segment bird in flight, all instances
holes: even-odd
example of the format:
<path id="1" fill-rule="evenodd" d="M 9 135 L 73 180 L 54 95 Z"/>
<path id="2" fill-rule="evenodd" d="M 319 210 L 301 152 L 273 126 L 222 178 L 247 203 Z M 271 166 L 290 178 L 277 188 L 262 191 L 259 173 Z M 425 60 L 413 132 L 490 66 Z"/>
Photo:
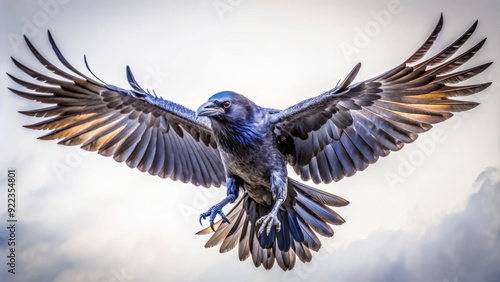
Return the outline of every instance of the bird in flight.
<path id="1" fill-rule="evenodd" d="M 25 36 L 26 43 L 35 57 L 52 75 L 35 71 L 12 57 L 15 66 L 39 82 L 31 82 L 9 75 L 15 82 L 31 91 L 9 89 L 21 97 L 50 105 L 43 108 L 19 112 L 26 115 L 45 119 L 26 128 L 49 131 L 41 140 L 58 140 L 61 145 L 80 145 L 85 150 L 98 152 L 149 174 L 206 187 L 226 185 L 228 196 L 200 215 L 200 222 L 207 219 L 210 225 L 197 234 L 212 234 L 205 247 L 220 246 L 220 252 L 226 252 L 238 246 L 238 258 L 243 261 L 251 256 L 256 267 L 263 266 L 268 270 L 276 263 L 284 270 L 293 269 L 297 257 L 304 263 L 312 260 L 312 251 L 320 250 L 321 242 L 318 236 L 331 237 L 334 233 L 331 225 L 340 225 L 346 221 L 331 208 L 348 205 L 348 201 L 336 195 L 311 187 L 288 176 L 291 169 L 304 181 L 311 180 L 315 183 L 330 183 L 352 175 L 416 139 L 418 135 L 431 129 L 432 125 L 452 117 L 452 113 L 473 109 L 478 103 L 452 98 L 474 94 L 487 88 L 491 83 L 471 84 L 457 84 L 477 75 L 489 67 L 492 62 L 462 70 L 457 70 L 479 51 L 486 39 L 460 54 L 454 55 L 476 30 L 477 21 L 452 44 L 427 59 L 423 59 L 435 41 L 442 27 L 442 14 L 436 27 L 421 47 L 404 62 L 374 78 L 353 83 L 361 66 L 357 64 L 342 82 L 332 89 L 282 110 L 261 107 L 243 95 L 230 91 L 219 92 L 212 96 L 195 111 L 150 93 L 139 86 L 128 66 L 126 72 L 130 88 L 124 89 L 85 75 L 70 64 L 60 51 L 49 31 L 48 37 L 53 50 L 66 71 L 47 60 Z M 227 214 L 222 210 L 226 205 L 235 203 Z"/>

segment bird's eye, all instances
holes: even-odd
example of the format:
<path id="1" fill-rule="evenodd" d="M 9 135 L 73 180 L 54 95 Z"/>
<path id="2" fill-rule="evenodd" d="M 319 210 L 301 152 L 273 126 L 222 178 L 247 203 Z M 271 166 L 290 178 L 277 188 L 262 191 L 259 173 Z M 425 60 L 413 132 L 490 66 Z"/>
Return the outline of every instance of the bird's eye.
<path id="1" fill-rule="evenodd" d="M 231 102 L 229 101 L 224 101 L 222 104 L 222 105 L 224 109 L 228 109 L 231 105 Z"/>

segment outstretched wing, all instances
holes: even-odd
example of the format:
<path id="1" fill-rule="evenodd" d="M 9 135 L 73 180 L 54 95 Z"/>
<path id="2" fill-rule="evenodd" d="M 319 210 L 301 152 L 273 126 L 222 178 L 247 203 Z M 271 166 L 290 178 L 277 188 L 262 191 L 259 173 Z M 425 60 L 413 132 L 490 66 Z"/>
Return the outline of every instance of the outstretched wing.
<path id="1" fill-rule="evenodd" d="M 490 83 L 471 85 L 453 85 L 475 76 L 490 66 L 491 62 L 465 70 L 452 72 L 467 61 L 484 45 L 485 39 L 460 55 L 450 58 L 464 44 L 474 31 L 477 25 L 477 21 L 457 40 L 438 54 L 424 61 L 420 61 L 431 47 L 442 27 L 442 14 L 439 22 L 427 41 L 405 62 L 381 75 L 359 83 L 351 84 L 360 68 L 360 63 L 356 66 L 342 83 L 333 89 L 319 96 L 311 98 L 273 115 L 272 120 L 276 126 L 276 132 L 280 137 L 278 141 L 290 164 L 303 180 L 313 179 L 314 183 L 337 181 L 358 171 L 365 169 L 369 164 L 377 161 L 379 157 L 401 149 L 405 143 L 411 143 L 417 138 L 418 134 L 430 130 L 432 124 L 443 121 L 451 117 L 453 112 L 464 111 L 475 107 L 477 103 L 449 98 L 471 95 L 488 87 Z"/>
<path id="2" fill-rule="evenodd" d="M 70 72 L 63 71 L 43 57 L 25 36 L 27 44 L 34 55 L 45 68 L 54 73 L 58 77 L 51 77 L 35 71 L 12 58 L 15 65 L 24 72 L 42 83 L 36 84 L 9 75 L 16 83 L 33 91 L 27 92 L 11 89 L 14 93 L 24 98 L 51 105 L 50 107 L 20 112 L 28 116 L 48 118 L 41 122 L 26 126 L 27 128 L 51 131 L 38 139 L 46 140 L 61 139 L 58 144 L 69 145 L 80 145 L 84 150 L 95 151 L 104 156 L 112 156 L 117 162 L 125 162 L 128 166 L 164 178 L 169 178 L 207 187 L 212 185 L 217 186 L 225 182 L 223 165 L 212 135 L 210 124 L 207 119 L 196 119 L 195 112 L 178 104 L 155 96 L 145 91 L 138 84 L 127 66 L 127 76 L 132 90 L 123 89 L 96 81 L 84 75 L 68 63 L 59 50 L 49 32 L 49 40 L 59 60 Z"/>

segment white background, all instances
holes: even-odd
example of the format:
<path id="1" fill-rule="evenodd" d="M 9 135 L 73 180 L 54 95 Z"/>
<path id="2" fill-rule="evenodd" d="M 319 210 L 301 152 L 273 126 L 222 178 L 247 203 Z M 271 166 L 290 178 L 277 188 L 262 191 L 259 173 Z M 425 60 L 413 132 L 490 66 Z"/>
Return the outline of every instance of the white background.
<path id="1" fill-rule="evenodd" d="M 444 15 L 444 27 L 431 52 L 435 53 L 455 40 L 478 18 L 478 29 L 461 51 L 468 49 L 484 37 L 488 37 L 485 47 L 466 65 L 470 67 L 491 61 L 498 61 L 470 83 L 494 82 L 488 90 L 467 99 L 482 102 L 479 107 L 439 125 L 399 152 L 392 154 L 352 177 L 320 188 L 348 199 L 352 204 L 336 210 L 348 221 L 335 229 L 335 237 L 322 240 L 324 246 L 308 265 L 298 262 L 294 270 L 285 273 L 277 266 L 270 271 L 254 267 L 250 259 L 240 263 L 235 251 L 220 255 L 217 248 L 207 249 L 203 247 L 208 237 L 193 235 L 199 230 L 198 215 L 223 198 L 225 189 L 206 189 L 147 175 L 94 153 L 35 139 L 43 134 L 21 127 L 38 121 L 21 115 L 16 111 L 36 108 L 41 105 L 15 96 L 6 87 L 18 87 L 4 74 L 0 75 L 0 133 L 0 174 L 2 227 L 6 220 L 6 172 L 9 167 L 17 170 L 18 223 L 16 249 L 17 263 L 15 276 L 6 272 L 8 229 L 1 227 L 1 281 L 213 281 L 217 280 L 340 281 L 499 281 L 500 221 L 498 204 L 500 200 L 500 143 L 499 18 L 498 1 L 386 1 L 248 1 L 242 0 L 192 1 L 110 1 L 40 0 L 40 1 L 0 1 L 1 70 L 26 79 L 8 58 L 12 55 L 26 65 L 42 70 L 21 39 L 24 33 L 50 60 L 55 61 L 46 33 L 50 30 L 64 55 L 77 68 L 85 72 L 84 53 L 95 73 L 108 83 L 126 87 L 125 66 L 130 65 L 139 83 L 165 98 L 195 109 L 211 95 L 222 90 L 231 90 L 244 94 L 261 106 L 283 108 L 332 88 L 358 62 L 364 63 L 357 80 L 373 77 L 401 63 L 421 45 L 435 26 L 442 11 Z"/>

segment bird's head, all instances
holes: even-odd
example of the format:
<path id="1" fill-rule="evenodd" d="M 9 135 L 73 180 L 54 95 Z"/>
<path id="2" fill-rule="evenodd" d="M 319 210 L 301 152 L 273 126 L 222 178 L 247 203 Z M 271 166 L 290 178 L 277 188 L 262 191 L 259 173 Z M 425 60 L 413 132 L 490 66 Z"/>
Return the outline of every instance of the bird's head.
<path id="1" fill-rule="evenodd" d="M 224 91 L 215 94 L 209 98 L 207 102 L 201 105 L 196 112 L 196 116 L 205 116 L 213 120 L 225 123 L 237 123 L 240 121 L 246 121 L 248 122 L 253 121 L 255 111 L 258 107 L 251 101 L 242 95 L 231 91 Z"/>

